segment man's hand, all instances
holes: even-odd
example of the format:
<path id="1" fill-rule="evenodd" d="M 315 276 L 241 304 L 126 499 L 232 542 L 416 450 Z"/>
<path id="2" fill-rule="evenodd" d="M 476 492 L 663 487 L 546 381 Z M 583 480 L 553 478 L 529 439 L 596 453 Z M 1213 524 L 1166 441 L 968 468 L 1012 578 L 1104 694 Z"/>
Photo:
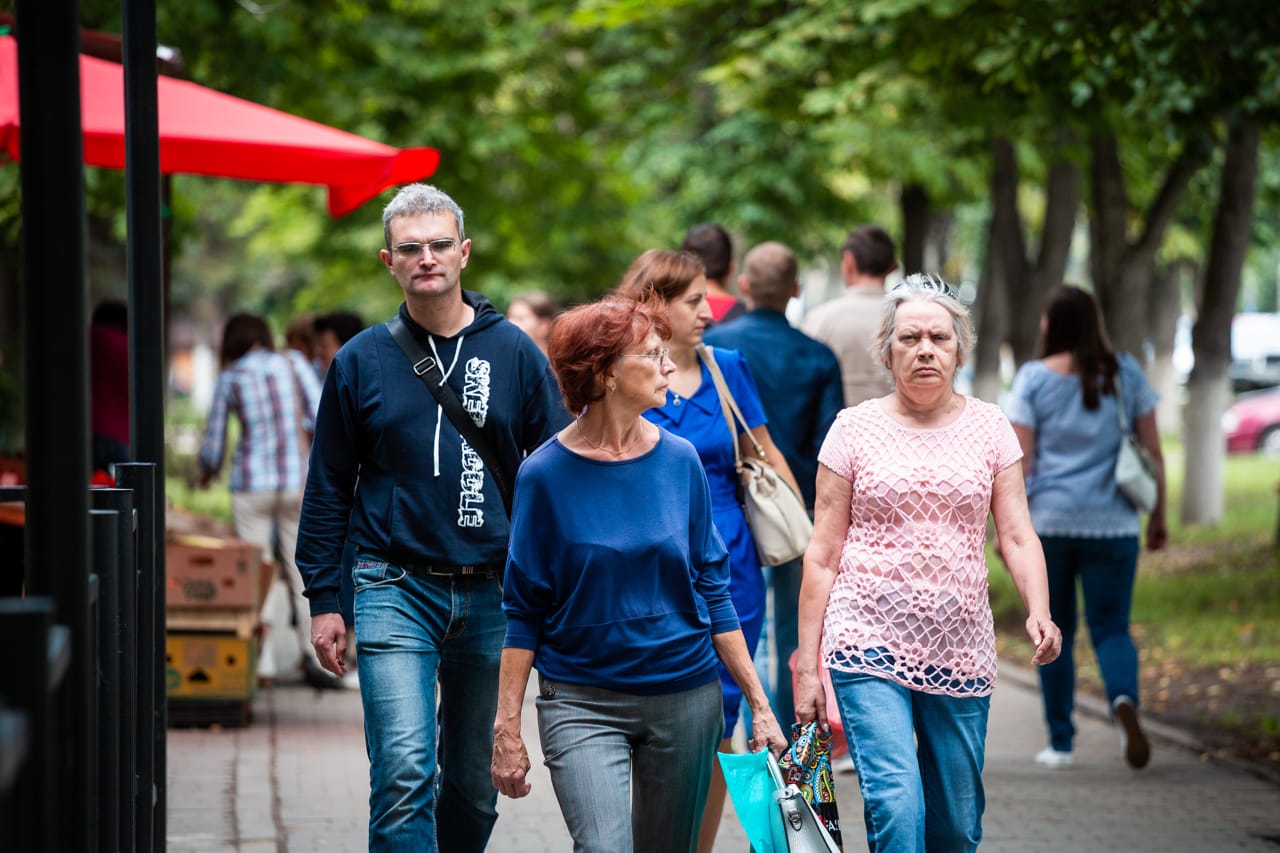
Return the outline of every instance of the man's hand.
<path id="1" fill-rule="evenodd" d="M 341 613 L 326 613 L 313 616 L 311 620 L 311 639 L 320 663 L 324 669 L 340 677 L 345 674 L 346 630 Z"/>

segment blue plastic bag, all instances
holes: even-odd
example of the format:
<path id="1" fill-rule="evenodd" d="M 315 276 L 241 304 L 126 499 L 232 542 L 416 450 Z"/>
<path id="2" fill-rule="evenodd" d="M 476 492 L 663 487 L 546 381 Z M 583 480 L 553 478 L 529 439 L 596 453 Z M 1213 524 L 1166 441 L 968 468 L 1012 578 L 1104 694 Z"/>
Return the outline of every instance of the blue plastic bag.
<path id="1" fill-rule="evenodd" d="M 770 773 L 767 749 L 755 753 L 739 754 L 717 753 L 725 777 L 727 789 L 740 822 L 755 853 L 775 853 L 771 823 L 778 808 L 774 793 L 780 786 Z"/>

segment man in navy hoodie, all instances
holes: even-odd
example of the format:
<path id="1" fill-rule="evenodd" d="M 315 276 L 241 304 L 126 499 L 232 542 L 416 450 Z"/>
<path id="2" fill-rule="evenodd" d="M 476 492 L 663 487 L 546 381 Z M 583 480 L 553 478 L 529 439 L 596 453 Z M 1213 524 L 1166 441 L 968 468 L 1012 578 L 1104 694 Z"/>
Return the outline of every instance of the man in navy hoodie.
<path id="1" fill-rule="evenodd" d="M 369 848 L 376 851 L 483 851 L 497 816 L 489 769 L 501 650 L 505 634 L 501 581 L 510 524 L 496 480 L 446 415 L 383 323 L 353 337 L 336 355 L 323 383 L 298 540 L 297 563 L 304 577 L 311 610 L 311 637 L 324 667 L 343 675 L 346 638 L 338 601 L 340 563 L 345 539 L 357 545 L 354 568 L 356 640 L 371 782 Z M 463 212 L 449 196 L 434 187 L 418 184 L 403 187 L 385 209 L 382 261 L 406 295 L 398 314 L 418 343 L 437 360 L 446 381 L 494 448 L 509 483 L 521 459 L 569 421 L 545 357 L 521 330 L 502 319 L 482 295 L 461 289 L 460 276 L 470 257 L 471 241 L 465 238 Z"/>

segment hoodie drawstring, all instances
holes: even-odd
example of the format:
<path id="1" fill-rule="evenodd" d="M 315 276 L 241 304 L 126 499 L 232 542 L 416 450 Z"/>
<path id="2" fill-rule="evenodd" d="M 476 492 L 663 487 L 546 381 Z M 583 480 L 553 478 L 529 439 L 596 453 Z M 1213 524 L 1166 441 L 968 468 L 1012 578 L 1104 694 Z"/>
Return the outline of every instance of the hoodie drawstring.
<path id="1" fill-rule="evenodd" d="M 438 402 L 433 447 L 433 477 L 439 477 L 440 473 L 439 453 L 440 447 L 441 422 L 444 416 L 442 407 Z M 462 335 L 458 339 L 453 358 L 447 370 L 444 370 L 440 384 L 444 385 L 447 379 L 456 365 L 466 335 Z M 428 336 L 429 346 L 438 363 L 441 361 L 436 345 L 434 336 Z"/>

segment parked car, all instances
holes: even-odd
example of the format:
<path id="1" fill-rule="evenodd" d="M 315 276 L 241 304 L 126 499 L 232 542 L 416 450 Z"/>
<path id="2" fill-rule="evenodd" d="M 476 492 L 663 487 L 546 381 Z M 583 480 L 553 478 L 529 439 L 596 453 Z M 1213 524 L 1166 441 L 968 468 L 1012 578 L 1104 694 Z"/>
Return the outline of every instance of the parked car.
<path id="1" fill-rule="evenodd" d="M 1243 394 L 1222 416 L 1222 425 L 1226 439 L 1228 452 L 1245 452 L 1262 451 L 1280 456 L 1280 387 Z"/>
<path id="2" fill-rule="evenodd" d="M 1250 359 L 1239 359 L 1233 360 L 1228 370 L 1233 392 L 1241 393 L 1280 386 L 1280 354 L 1257 355 Z"/>

